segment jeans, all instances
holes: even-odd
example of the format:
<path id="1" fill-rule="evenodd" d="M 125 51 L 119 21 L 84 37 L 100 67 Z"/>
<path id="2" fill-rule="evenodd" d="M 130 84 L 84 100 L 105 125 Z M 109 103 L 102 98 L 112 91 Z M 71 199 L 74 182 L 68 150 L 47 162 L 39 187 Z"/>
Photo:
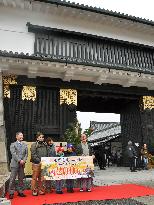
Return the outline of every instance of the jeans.
<path id="1" fill-rule="evenodd" d="M 143 157 L 144 167 L 145 168 L 147 168 L 148 162 L 148 158 Z"/>
<path id="2" fill-rule="evenodd" d="M 62 180 L 56 180 L 56 191 L 62 191 Z"/>

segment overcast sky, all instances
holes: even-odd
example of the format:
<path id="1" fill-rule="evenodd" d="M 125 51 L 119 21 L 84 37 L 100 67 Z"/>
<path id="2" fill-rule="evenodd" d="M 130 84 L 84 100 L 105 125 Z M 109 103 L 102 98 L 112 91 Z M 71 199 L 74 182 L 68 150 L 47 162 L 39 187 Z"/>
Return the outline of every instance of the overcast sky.
<path id="1" fill-rule="evenodd" d="M 109 113 L 102 113 L 86 112 L 77 112 L 77 116 L 78 120 L 81 124 L 82 131 L 83 131 L 88 128 L 90 127 L 90 121 L 105 122 L 120 122 L 120 116 L 119 114 Z"/>
<path id="2" fill-rule="evenodd" d="M 148 1 L 142 0 L 94 0 L 75 0 L 71 1 L 71 0 L 69 1 L 87 5 L 89 5 L 95 7 L 99 7 L 110 10 L 122 13 L 127 14 L 138 17 L 149 19 L 154 21 L 154 0 L 146 0 Z M 120 115 L 105 113 L 93 113 L 77 112 L 77 116 L 83 130 L 83 131 L 89 127 L 90 125 L 90 121 L 107 122 L 119 122 L 120 120 Z"/>
<path id="3" fill-rule="evenodd" d="M 89 5 L 95 7 L 99 7 L 110 10 L 116 11 L 118 12 L 127 14 L 132 15 L 138 17 L 140 17 L 152 20 L 154 21 L 154 0 L 146 0 L 148 1 L 142 0 L 94 0 L 96 1 L 92 0 L 70 0 L 70 2 L 74 2 L 82 4 Z"/>

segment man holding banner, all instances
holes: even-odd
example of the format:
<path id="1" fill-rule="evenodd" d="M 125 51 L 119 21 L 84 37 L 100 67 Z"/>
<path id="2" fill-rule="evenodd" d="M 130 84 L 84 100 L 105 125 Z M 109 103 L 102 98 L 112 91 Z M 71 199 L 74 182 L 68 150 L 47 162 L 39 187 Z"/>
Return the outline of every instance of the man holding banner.
<path id="1" fill-rule="evenodd" d="M 81 137 L 81 144 L 78 145 L 77 150 L 77 154 L 81 156 L 89 156 L 91 155 L 91 151 L 88 144 L 87 140 L 87 136 L 84 134 L 82 134 Z M 92 172 L 91 174 L 89 169 L 89 177 L 88 175 L 87 178 L 84 178 L 84 177 L 80 179 L 80 192 L 83 192 L 84 190 L 85 187 L 87 192 L 91 192 L 92 180 L 92 176 L 90 176 L 94 174 Z M 94 154 L 93 157 L 94 159 Z"/>
<path id="2" fill-rule="evenodd" d="M 91 156 L 86 156 L 81 153 L 80 156 L 76 156 L 58 157 L 42 157 L 41 159 L 41 163 L 42 175 L 43 175 L 45 180 L 60 180 L 64 179 L 68 180 L 71 179 L 71 180 L 79 178 L 79 179 L 83 179 L 81 181 L 82 183 L 83 181 L 82 186 L 84 185 L 84 181 L 86 181 L 86 191 L 91 191 L 91 184 L 94 167 L 93 161 L 93 157 Z M 71 192 L 72 194 L 72 189 Z"/>

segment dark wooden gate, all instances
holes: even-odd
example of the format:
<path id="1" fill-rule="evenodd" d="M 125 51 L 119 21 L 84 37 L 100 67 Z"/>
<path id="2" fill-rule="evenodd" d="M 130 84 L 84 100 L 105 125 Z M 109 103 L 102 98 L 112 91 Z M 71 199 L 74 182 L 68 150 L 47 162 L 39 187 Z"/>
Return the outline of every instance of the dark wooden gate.
<path id="1" fill-rule="evenodd" d="M 60 105 L 59 97 L 59 88 L 53 87 L 37 87 L 37 97 L 35 101 L 29 100 L 22 100 L 22 94 L 21 96 L 22 89 L 22 85 L 14 85 L 10 86 L 11 94 L 11 98 L 4 98 L 4 114 L 6 131 L 8 150 L 9 150 L 10 143 L 15 141 L 15 133 L 19 131 L 23 132 L 24 136 L 24 140 L 29 141 L 34 141 L 36 132 L 40 131 L 46 136 L 50 136 L 56 141 L 61 141 L 63 137 L 65 131 L 69 124 L 75 119 L 76 115 L 76 110 L 75 105 L 72 110 L 69 105 L 65 104 Z"/>

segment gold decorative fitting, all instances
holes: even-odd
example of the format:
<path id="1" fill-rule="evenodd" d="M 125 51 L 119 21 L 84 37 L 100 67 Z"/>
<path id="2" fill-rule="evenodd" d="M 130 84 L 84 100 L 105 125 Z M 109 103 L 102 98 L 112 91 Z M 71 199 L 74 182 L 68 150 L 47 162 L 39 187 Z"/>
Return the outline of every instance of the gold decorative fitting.
<path id="1" fill-rule="evenodd" d="M 150 110 L 154 108 L 154 97 L 152 96 L 143 96 L 143 109 L 145 110 L 146 109 L 150 109 Z"/>
<path id="2" fill-rule="evenodd" d="M 17 84 L 16 80 L 17 76 L 13 75 L 9 75 L 7 76 L 3 76 L 3 84 L 5 85 L 9 85 L 12 84 L 10 85 Z"/>
<path id="3" fill-rule="evenodd" d="M 3 92 L 4 98 L 10 98 L 10 92 L 9 85 L 4 85 Z"/>
<path id="4" fill-rule="evenodd" d="M 69 104 L 67 105 L 73 104 L 77 106 L 77 90 L 71 89 L 60 89 L 60 105 L 64 103 Z"/>
<path id="5" fill-rule="evenodd" d="M 22 93 L 22 100 L 30 100 L 35 101 L 36 99 L 36 87 L 30 86 L 23 86 Z"/>

